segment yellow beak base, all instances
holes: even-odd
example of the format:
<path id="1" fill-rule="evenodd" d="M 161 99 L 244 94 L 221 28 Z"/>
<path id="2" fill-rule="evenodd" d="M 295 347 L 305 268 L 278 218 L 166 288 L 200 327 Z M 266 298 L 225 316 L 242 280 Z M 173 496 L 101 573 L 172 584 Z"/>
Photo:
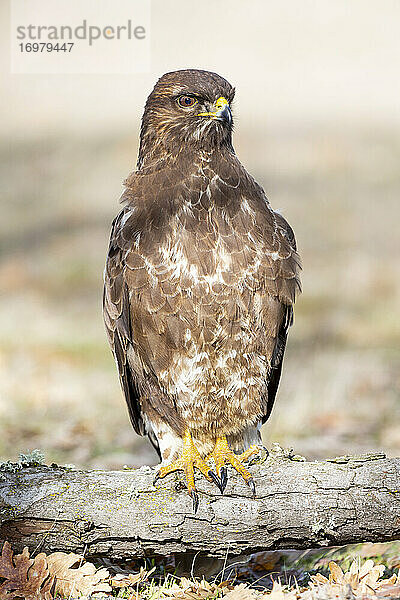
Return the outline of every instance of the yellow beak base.
<path id="1" fill-rule="evenodd" d="M 210 116 L 214 118 L 218 119 L 220 115 L 217 113 L 221 113 L 227 106 L 229 110 L 229 102 L 223 97 L 219 97 L 215 103 L 215 112 L 210 112 L 198 113 L 197 117 L 198 116 Z"/>

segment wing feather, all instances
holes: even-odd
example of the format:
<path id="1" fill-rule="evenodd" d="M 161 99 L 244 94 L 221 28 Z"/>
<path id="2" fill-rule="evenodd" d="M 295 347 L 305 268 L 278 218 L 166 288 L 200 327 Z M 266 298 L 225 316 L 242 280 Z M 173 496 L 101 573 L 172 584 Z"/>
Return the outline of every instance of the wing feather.
<path id="1" fill-rule="evenodd" d="M 104 278 L 103 307 L 103 314 L 108 338 L 118 368 L 119 378 L 126 400 L 131 421 L 136 432 L 141 435 L 147 434 L 140 403 L 140 394 L 137 379 L 131 370 L 128 359 L 128 353 L 132 346 L 131 324 L 128 286 L 123 276 L 124 266 L 124 251 L 118 246 L 118 231 L 124 212 L 122 212 L 113 221 Z"/>
<path id="2" fill-rule="evenodd" d="M 275 343 L 271 358 L 267 384 L 267 396 L 265 400 L 265 413 L 262 419 L 262 423 L 266 422 L 270 415 L 274 404 L 281 376 L 284 356 L 289 328 L 293 323 L 293 305 L 297 294 L 301 289 L 299 274 L 301 266 L 300 259 L 297 253 L 297 247 L 294 232 L 283 216 L 274 211 L 275 223 L 275 237 L 277 241 L 277 257 L 272 261 L 269 253 L 268 260 L 267 289 L 281 301 L 281 310 L 276 325 L 276 332 Z"/>

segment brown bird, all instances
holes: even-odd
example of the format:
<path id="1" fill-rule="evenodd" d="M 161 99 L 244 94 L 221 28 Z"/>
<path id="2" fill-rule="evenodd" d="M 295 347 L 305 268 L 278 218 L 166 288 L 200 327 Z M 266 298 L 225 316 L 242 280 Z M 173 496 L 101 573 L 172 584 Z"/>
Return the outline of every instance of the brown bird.
<path id="1" fill-rule="evenodd" d="M 163 461 L 158 476 L 162 477 L 176 470 L 183 470 L 196 511 L 198 503 L 194 480 L 194 467 L 223 491 L 226 485 L 228 464 L 238 471 L 254 492 L 254 481 L 242 462 L 258 450 L 260 428 L 270 415 L 278 387 L 288 331 L 293 319 L 293 306 L 299 286 L 300 263 L 293 231 L 285 219 L 271 208 L 263 190 L 239 162 L 232 145 L 232 102 L 235 90 L 225 79 L 215 73 L 193 69 L 167 73 L 159 79 L 147 100 L 142 121 L 137 169 L 127 178 L 122 199 L 123 209 L 113 221 L 106 267 L 103 303 L 105 324 L 134 429 L 137 433 L 148 436 Z"/>

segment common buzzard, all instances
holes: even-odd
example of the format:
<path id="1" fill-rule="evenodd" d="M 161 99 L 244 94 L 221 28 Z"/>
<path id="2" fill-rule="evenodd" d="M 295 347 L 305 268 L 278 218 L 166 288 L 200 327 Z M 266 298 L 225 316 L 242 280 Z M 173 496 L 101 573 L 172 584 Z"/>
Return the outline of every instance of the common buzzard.
<path id="1" fill-rule="evenodd" d="M 106 328 L 133 426 L 138 434 L 147 435 L 163 461 L 158 477 L 182 469 L 196 510 L 198 503 L 194 480 L 194 467 L 223 491 L 227 482 L 227 463 L 240 473 L 254 493 L 254 481 L 242 462 L 258 450 L 261 426 L 270 415 L 278 387 L 288 331 L 293 319 L 293 306 L 299 286 L 300 263 L 293 231 L 285 219 L 271 208 L 263 190 L 239 162 L 232 145 L 232 102 L 235 90 L 223 77 L 211 72 L 190 69 L 167 73 L 159 79 L 147 100 L 142 121 L 137 169 L 127 178 L 122 199 L 123 208 L 113 222 L 106 266 L 103 303 Z"/>

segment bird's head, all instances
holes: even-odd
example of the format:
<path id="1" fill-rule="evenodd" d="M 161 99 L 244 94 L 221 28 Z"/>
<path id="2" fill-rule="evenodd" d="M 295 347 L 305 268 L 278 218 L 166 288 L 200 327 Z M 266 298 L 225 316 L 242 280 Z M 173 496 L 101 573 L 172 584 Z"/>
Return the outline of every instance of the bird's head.
<path id="1" fill-rule="evenodd" d="M 162 149 L 168 154 L 177 154 L 188 151 L 192 148 L 209 150 L 224 146 L 231 148 L 231 136 L 233 124 L 231 106 L 235 91 L 227 80 L 215 73 L 201 70 L 190 69 L 167 73 L 159 79 L 147 100 L 142 121 L 139 165 L 149 155 L 157 155 Z"/>

